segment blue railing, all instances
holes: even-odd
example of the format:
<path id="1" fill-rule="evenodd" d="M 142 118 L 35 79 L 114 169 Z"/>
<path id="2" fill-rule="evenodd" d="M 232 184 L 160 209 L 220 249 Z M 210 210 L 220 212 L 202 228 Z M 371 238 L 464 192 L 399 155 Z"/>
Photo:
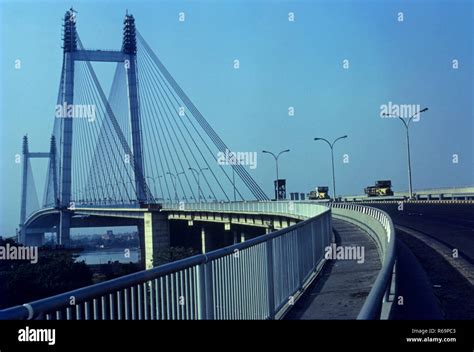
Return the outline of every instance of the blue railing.
<path id="1" fill-rule="evenodd" d="M 231 246 L 104 282 L 26 304 L 0 311 L 0 319 L 45 319 L 52 320 L 65 319 L 69 320 L 84 319 L 90 320 L 129 319 L 278 319 L 291 305 L 295 298 L 316 276 L 324 261 L 324 248 L 329 245 L 332 237 L 331 228 L 330 209 L 314 204 L 307 204 L 317 215 L 290 227 Z M 286 206 L 275 203 L 275 211 L 283 211 Z"/>
<path id="2" fill-rule="evenodd" d="M 243 202 L 239 203 L 216 203 L 184 204 L 165 205 L 166 210 L 174 209 L 203 211 L 284 214 L 305 220 L 284 229 L 238 244 L 157 267 L 19 306 L 0 311 L 0 319 L 47 319 L 51 320 L 66 319 L 108 320 L 149 319 L 277 319 L 284 315 L 294 301 L 314 279 L 324 263 L 324 250 L 331 240 L 331 210 L 333 216 L 353 223 L 365 229 L 376 243 L 382 263 L 382 268 L 357 319 L 376 319 L 388 317 L 395 294 L 395 233 L 390 217 L 381 210 L 349 203 L 328 203 L 333 209 L 311 202 Z"/>

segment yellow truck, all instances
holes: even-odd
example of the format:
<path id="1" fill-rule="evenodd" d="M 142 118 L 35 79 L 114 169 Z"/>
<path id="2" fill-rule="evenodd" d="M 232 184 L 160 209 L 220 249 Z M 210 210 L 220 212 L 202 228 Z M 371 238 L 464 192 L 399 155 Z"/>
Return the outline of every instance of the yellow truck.
<path id="1" fill-rule="evenodd" d="M 379 196 L 393 196 L 393 192 L 391 188 L 392 187 L 391 182 L 391 180 L 378 180 L 380 181 L 376 181 L 375 186 L 369 186 L 364 189 L 364 191 L 367 195 L 368 197 Z"/>
<path id="2" fill-rule="evenodd" d="M 329 199 L 330 197 L 328 191 L 328 187 L 324 186 L 320 186 L 316 188 L 316 190 L 310 192 L 308 196 L 309 201 L 310 200 L 314 200 Z"/>

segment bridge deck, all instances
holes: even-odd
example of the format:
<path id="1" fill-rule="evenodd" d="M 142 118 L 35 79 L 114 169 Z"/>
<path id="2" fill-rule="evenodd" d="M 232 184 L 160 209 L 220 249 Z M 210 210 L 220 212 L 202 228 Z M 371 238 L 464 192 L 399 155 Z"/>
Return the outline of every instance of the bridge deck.
<path id="1" fill-rule="evenodd" d="M 375 244 L 365 231 L 354 225 L 341 220 L 333 219 L 333 227 L 335 231 L 336 242 L 338 246 L 364 246 L 365 262 L 360 264 L 353 260 L 334 260 L 328 261 L 318 279 L 310 286 L 302 297 L 289 312 L 285 318 L 290 320 L 301 319 L 356 319 L 373 284 L 381 267 L 381 264 Z"/>

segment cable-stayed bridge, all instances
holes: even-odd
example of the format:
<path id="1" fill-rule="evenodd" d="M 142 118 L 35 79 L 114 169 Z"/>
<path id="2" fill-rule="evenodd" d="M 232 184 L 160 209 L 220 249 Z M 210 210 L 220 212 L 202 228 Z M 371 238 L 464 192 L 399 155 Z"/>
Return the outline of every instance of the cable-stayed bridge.
<path id="1" fill-rule="evenodd" d="M 267 196 L 240 163 L 230 161 L 230 167 L 217 162 L 219 152 L 229 156 L 230 149 L 217 134 L 190 100 L 136 29 L 133 15 L 125 15 L 122 49 L 117 51 L 84 49 L 76 27 L 76 14 L 72 9 L 64 16 L 64 35 L 63 42 L 64 56 L 50 149 L 48 153 L 30 153 L 27 136 L 23 142 L 24 163 L 20 233 L 22 242 L 27 242 L 28 224 L 27 216 L 34 211 L 44 208 L 54 208 L 59 211 L 60 221 L 56 228 L 59 244 L 67 244 L 70 236 L 71 212 L 75 207 L 107 206 L 115 208 L 172 202 L 210 202 L 252 199 L 259 200 L 268 200 Z M 37 199 L 30 159 L 39 157 L 48 158 L 49 164 L 44 195 L 40 207 Z M 109 97 L 105 94 L 91 62 L 109 62 L 117 64 Z"/>
<path id="2" fill-rule="evenodd" d="M 75 13 L 71 8 L 64 16 L 63 63 L 49 152 L 30 151 L 28 137 L 23 140 L 23 180 L 19 240 L 26 245 L 41 245 L 45 233 L 56 233 L 58 243 L 67 247 L 72 227 L 137 226 L 140 239 L 141 258 L 145 271 L 2 311 L 1 318 L 31 319 L 272 319 L 285 317 L 307 290 L 316 290 L 320 299 L 310 302 L 292 317 L 374 319 L 392 317 L 400 277 L 397 273 L 396 232 L 391 218 L 385 211 L 350 202 L 362 201 L 355 198 L 344 202 L 271 202 L 243 165 L 234 158 L 225 165 L 218 162 L 218 153 L 233 155 L 232 150 L 217 134 L 174 79 L 137 29 L 133 15 L 125 15 L 121 50 L 92 50 L 85 47 L 79 37 Z M 156 254 L 160 248 L 170 247 L 170 221 L 182 221 L 199 232 L 202 254 L 156 268 Z M 327 249 L 332 243 L 355 244 L 368 250 L 367 264 L 354 272 L 353 264 L 327 269 Z M 38 202 L 30 158 L 44 158 L 49 162 L 43 198 Z M 92 62 L 109 62 L 117 64 L 108 96 L 98 78 Z M 212 230 L 209 224 L 217 224 L 224 246 L 216 250 L 210 240 Z M 335 298 L 343 302 L 348 309 L 325 311 L 319 307 L 330 305 Z M 315 287 L 314 283 L 320 274 L 329 276 L 324 287 Z M 75 297 L 74 307 L 69 304 L 71 295 Z M 361 285 L 353 288 L 350 280 Z"/>

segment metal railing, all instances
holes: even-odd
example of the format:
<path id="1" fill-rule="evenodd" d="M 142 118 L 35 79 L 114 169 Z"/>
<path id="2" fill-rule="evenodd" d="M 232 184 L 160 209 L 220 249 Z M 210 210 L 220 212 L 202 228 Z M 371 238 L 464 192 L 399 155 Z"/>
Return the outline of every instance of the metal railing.
<path id="1" fill-rule="evenodd" d="M 382 263 L 382 267 L 370 292 L 357 318 L 358 319 L 385 319 L 389 318 L 396 291 L 396 257 L 395 242 L 396 240 L 394 227 L 391 219 L 389 215 L 383 211 L 375 208 L 348 203 L 331 203 L 332 211 L 332 216 L 352 223 L 366 230 L 376 243 Z"/>
<path id="2" fill-rule="evenodd" d="M 395 192 L 393 196 L 373 197 L 369 197 L 365 194 L 343 196 L 341 199 L 345 201 L 373 202 L 384 201 L 409 201 L 430 200 L 434 201 L 453 200 L 474 200 L 474 187 L 465 186 L 467 187 L 453 187 L 449 188 L 427 189 L 416 190 L 413 195 L 413 199 L 410 199 L 409 191 Z"/>
<path id="3" fill-rule="evenodd" d="M 203 203 L 188 203 L 184 202 L 176 203 L 163 203 L 163 210 L 197 211 L 224 212 L 235 213 L 262 214 L 288 216 L 300 219 L 307 219 L 320 213 L 326 209 L 326 207 L 320 203 L 300 201 L 268 201 L 248 202 L 245 201 L 241 202 L 225 202 Z"/>
<path id="4" fill-rule="evenodd" d="M 282 317 L 290 306 L 290 302 L 303 291 L 315 277 L 324 263 L 324 251 L 332 239 L 331 226 L 331 212 L 334 217 L 349 221 L 366 230 L 376 243 L 382 263 L 382 267 L 357 319 L 376 319 L 388 317 L 395 293 L 395 233 L 391 219 L 385 212 L 374 208 L 348 203 L 329 203 L 331 211 L 326 206 L 309 202 L 241 202 L 237 203 L 191 203 L 165 204 L 164 210 L 184 210 L 258 213 L 291 215 L 297 218 L 306 219 L 290 227 L 231 246 L 104 282 L 33 302 L 0 311 L 0 319 L 84 319 L 88 320 L 169 319 L 272 319 Z"/>
<path id="5" fill-rule="evenodd" d="M 97 284 L 0 311 L 0 319 L 94 320 L 163 319 L 274 319 L 283 315 L 293 300 L 316 276 L 324 262 L 324 250 L 332 239 L 330 209 L 319 205 L 309 203 L 297 205 L 286 202 L 263 203 L 213 204 L 214 210 L 243 211 L 282 213 L 287 210 L 299 215 L 307 214 L 307 219 L 287 228 L 231 246 Z M 192 206 L 201 210 L 209 206 L 204 203 Z"/>

